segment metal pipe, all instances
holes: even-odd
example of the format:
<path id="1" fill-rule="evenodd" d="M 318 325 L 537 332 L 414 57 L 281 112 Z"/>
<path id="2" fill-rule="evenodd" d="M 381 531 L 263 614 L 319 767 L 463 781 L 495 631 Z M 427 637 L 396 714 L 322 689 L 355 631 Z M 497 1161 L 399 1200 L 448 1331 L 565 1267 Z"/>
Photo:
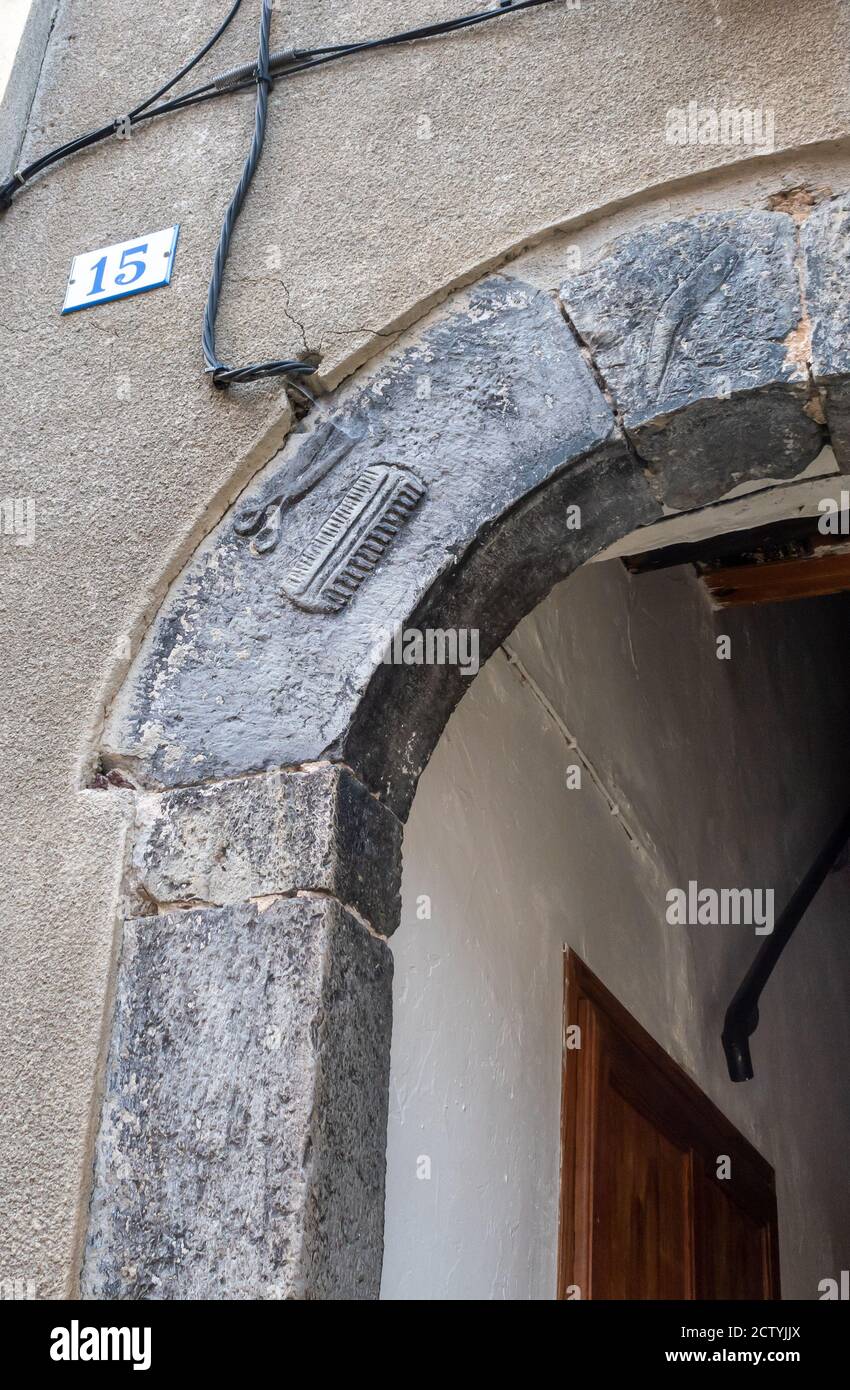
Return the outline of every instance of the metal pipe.
<path id="1" fill-rule="evenodd" d="M 737 1082 L 751 1079 L 754 1075 L 748 1040 L 757 1027 L 759 1020 L 758 1002 L 762 991 L 784 949 L 850 836 L 850 808 L 837 827 L 794 892 L 776 923 L 773 933 L 764 940 L 726 1012 L 722 1036 L 722 1041 L 731 1080 Z"/>

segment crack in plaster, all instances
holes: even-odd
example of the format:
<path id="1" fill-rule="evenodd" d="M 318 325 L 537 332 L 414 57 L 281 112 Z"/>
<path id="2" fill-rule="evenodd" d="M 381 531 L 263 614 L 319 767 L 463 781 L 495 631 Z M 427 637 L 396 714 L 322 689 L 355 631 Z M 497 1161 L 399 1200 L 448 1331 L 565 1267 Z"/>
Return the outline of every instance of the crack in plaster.
<path id="1" fill-rule="evenodd" d="M 593 783 L 604 799 L 610 813 L 617 821 L 634 851 L 653 867 L 657 867 L 655 851 L 633 827 L 620 804 L 606 786 L 603 778 L 551 702 L 517 655 L 507 644 L 503 643 L 501 647 L 510 667 L 514 669 L 518 677 L 538 702 L 563 738 L 569 750 L 577 755 Z"/>

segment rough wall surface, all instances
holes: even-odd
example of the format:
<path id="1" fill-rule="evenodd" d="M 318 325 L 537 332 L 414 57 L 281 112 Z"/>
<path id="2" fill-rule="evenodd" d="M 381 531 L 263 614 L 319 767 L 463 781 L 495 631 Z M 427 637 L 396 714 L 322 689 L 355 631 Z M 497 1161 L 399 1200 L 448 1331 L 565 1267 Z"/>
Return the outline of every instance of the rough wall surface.
<path id="1" fill-rule="evenodd" d="M 3 984 L 6 1026 L 0 1050 L 5 1095 L 17 1121 L 0 1138 L 0 1275 L 34 1279 L 40 1296 L 57 1297 L 74 1287 L 115 928 L 132 796 L 85 792 L 104 704 L 113 694 L 166 586 L 232 499 L 279 446 L 288 423 L 286 402 L 275 387 L 212 394 L 200 373 L 199 321 L 220 218 L 240 168 L 252 121 L 249 99 L 206 106 L 70 161 L 27 191 L 0 224 L 4 422 L 3 495 L 34 500 L 37 530 L 31 547 L 2 538 L 4 671 L 2 693 Z M 838 140 L 847 129 L 850 14 L 840 0 L 814 0 L 803 16 L 782 0 L 606 4 L 585 0 L 580 11 L 557 8 L 449 41 L 446 49 L 396 50 L 275 92 L 266 157 L 234 244 L 221 325 L 222 344 L 233 357 L 314 349 L 331 380 L 451 284 L 548 226 L 585 219 L 673 180 L 725 167 L 727 181 L 667 190 L 652 216 L 691 211 L 736 189 L 726 204 L 755 202 L 804 176 L 846 187 L 844 146 L 799 154 L 814 142 Z M 168 7 L 148 7 L 138 22 L 112 0 L 61 0 L 25 143 L 26 159 L 122 111 L 175 70 L 218 20 L 205 0 L 185 0 L 178 24 Z M 180 221 L 178 263 L 171 288 L 59 321 L 57 313 L 72 254 Z M 752 161 L 750 148 L 665 144 L 664 112 L 694 98 L 776 108 L 778 157 Z M 369 34 L 423 15 L 418 0 L 350 7 L 328 0 L 290 9 L 281 44 Z M 199 77 L 253 53 L 255 15 L 249 5 Z M 564 263 L 540 271 L 547 289 L 564 280 Z M 434 17 L 454 12 L 453 0 L 432 0 Z"/>
<path id="2" fill-rule="evenodd" d="M 331 901 L 301 898 L 269 904 L 143 918 L 126 924 L 117 991 L 117 1026 L 107 1068 L 104 1114 L 96 1154 L 96 1193 L 109 1194 L 108 1202 L 94 1201 L 82 1288 L 84 1297 L 112 1299 L 296 1298 L 308 1287 L 316 1297 L 375 1297 L 374 1250 L 381 1240 L 384 1147 L 374 1140 L 385 1124 L 391 1009 L 392 961 L 387 947 Z"/>
<path id="3" fill-rule="evenodd" d="M 168 910 L 168 906 L 218 906 L 302 890 L 327 893 L 357 911 L 378 934 L 389 935 L 397 926 L 399 903 L 397 876 L 402 826 L 347 770 L 325 765 L 306 772 L 284 772 L 139 797 L 128 888 L 148 899 L 148 910 Z"/>

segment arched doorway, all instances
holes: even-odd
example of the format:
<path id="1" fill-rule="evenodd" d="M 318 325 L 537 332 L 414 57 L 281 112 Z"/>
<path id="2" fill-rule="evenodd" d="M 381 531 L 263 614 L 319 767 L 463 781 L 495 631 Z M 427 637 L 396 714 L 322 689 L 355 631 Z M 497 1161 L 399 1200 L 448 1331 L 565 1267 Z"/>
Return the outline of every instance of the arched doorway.
<path id="1" fill-rule="evenodd" d="M 397 925 L 401 830 L 421 771 L 465 685 L 458 667 L 386 664 L 379 655 L 388 629 L 479 629 L 482 661 L 553 586 L 598 552 L 675 511 L 704 508 L 743 484 L 799 477 L 831 438 L 843 467 L 843 365 L 839 323 L 844 203 L 837 199 L 816 211 L 801 232 L 785 214 L 746 212 L 696 218 L 638 234 L 553 296 L 512 276 L 495 277 L 457 295 L 397 351 L 341 391 L 286 447 L 236 511 L 205 541 L 161 607 L 109 717 L 102 761 L 138 786 L 138 831 L 128 878 L 128 911 L 97 1155 L 83 1287 L 90 1296 L 376 1296 L 380 1277 L 391 972 L 385 938 Z M 799 271 L 809 262 L 807 308 Z"/>

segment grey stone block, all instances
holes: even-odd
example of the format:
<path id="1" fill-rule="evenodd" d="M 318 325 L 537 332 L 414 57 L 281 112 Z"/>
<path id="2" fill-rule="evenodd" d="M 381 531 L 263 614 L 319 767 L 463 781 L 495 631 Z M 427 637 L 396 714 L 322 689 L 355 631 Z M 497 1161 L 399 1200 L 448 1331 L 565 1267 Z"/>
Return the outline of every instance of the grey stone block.
<path id="1" fill-rule="evenodd" d="M 141 794 L 138 799 L 132 865 L 140 885 L 160 907 L 234 904 L 265 895 L 307 890 L 326 891 L 363 914 L 375 931 L 388 935 L 397 927 L 400 908 L 401 825 L 345 767 L 323 766 L 299 772 L 285 771 L 158 794 Z"/>
<path id="2" fill-rule="evenodd" d="M 805 280 L 806 300 L 811 326 L 812 369 L 815 381 L 823 393 L 831 442 L 841 469 L 850 472 L 850 195 L 844 194 L 818 206 L 803 225 L 801 239 L 805 262 Z"/>
<path id="3" fill-rule="evenodd" d="M 673 508 L 699 506 L 746 480 L 794 476 L 814 458 L 825 440 L 812 403 L 807 367 L 801 347 L 805 334 L 797 265 L 795 224 L 784 214 L 756 211 L 705 215 L 644 230 L 620 241 L 593 269 L 568 279 L 561 291 L 566 312 L 597 363 L 638 453 L 648 464 L 660 499 Z"/>
<path id="4" fill-rule="evenodd" d="M 247 906 L 139 919 L 125 925 L 82 1283 L 83 1297 L 96 1299 L 193 1299 L 375 1298 L 380 1282 L 390 1037 L 392 957 L 388 949 L 331 900 L 279 900 L 262 912 Z"/>

